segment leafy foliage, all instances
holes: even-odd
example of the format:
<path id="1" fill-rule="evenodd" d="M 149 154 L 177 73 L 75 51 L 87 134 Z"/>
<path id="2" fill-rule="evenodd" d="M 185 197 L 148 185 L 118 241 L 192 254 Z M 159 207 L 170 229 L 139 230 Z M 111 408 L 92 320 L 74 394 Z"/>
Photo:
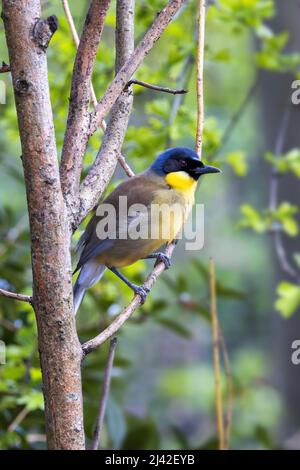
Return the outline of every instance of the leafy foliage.
<path id="1" fill-rule="evenodd" d="M 217 155 L 225 177 L 210 185 L 204 180 L 198 201 L 207 203 L 205 215 L 206 233 L 205 249 L 191 258 L 179 246 L 173 268 L 164 275 L 145 304 L 120 332 L 102 441 L 105 448 L 121 449 L 186 448 L 216 448 L 216 435 L 214 427 L 214 389 L 210 350 L 210 333 L 208 255 L 214 254 L 218 268 L 217 289 L 220 318 L 229 344 L 234 384 L 234 424 L 232 447 L 274 448 L 273 431 L 278 425 L 283 410 L 279 393 L 264 381 L 269 374 L 268 351 L 263 351 L 257 332 L 269 307 L 269 298 L 262 292 L 260 267 L 268 264 L 266 245 L 252 244 L 253 236 L 241 231 L 236 233 L 233 221 L 241 203 L 242 220 L 239 225 L 263 234 L 275 228 L 293 237 L 298 233 L 297 206 L 284 200 L 275 211 L 256 209 L 256 203 L 251 172 L 256 163 L 254 153 L 259 150 L 257 141 L 257 117 L 252 109 L 248 110 L 224 149 L 223 138 L 259 69 L 266 69 L 273 73 L 296 72 L 299 65 L 299 54 L 285 52 L 287 33 L 274 34 L 268 22 L 276 14 L 273 0 L 220 0 L 208 7 L 205 76 L 205 98 L 204 159 L 213 162 Z M 185 145 L 193 148 L 196 124 L 195 63 L 197 2 L 189 1 L 136 73 L 136 78 L 155 84 L 190 89 L 184 98 L 165 95 L 134 86 L 134 108 L 123 151 L 131 165 L 139 172 L 145 169 L 160 151 L 170 146 Z M 41 376 L 37 348 L 36 320 L 30 307 L 0 297 L 0 338 L 6 345 L 6 364 L 0 365 L 0 449 L 45 448 Z M 11 83 L 6 76 L 7 106 L 0 105 L 0 159 L 2 166 L 0 193 L 0 287 L 31 294 L 30 245 L 17 125 Z M 75 49 L 59 0 L 45 4 L 43 15 L 57 13 L 60 25 L 48 50 L 49 76 L 58 150 L 61 150 L 67 114 L 69 92 Z M 80 340 L 85 341 L 109 324 L 131 298 L 130 290 L 108 272 L 101 282 L 88 292 L 77 321 Z M 107 354 L 107 345 L 86 359 L 83 372 L 86 439 L 91 439 Z M 97 96 L 101 96 L 114 74 L 113 38 L 115 23 L 114 1 L 112 2 L 96 64 L 93 80 Z M 136 1 L 136 42 L 140 38 L 157 13 L 165 4 L 164 0 Z M 286 317 L 292 314 L 300 304 L 298 285 L 283 281 L 278 287 L 277 309 Z M 281 156 L 266 155 L 270 166 L 282 174 L 300 175 L 299 149 L 293 149 Z M 141 261 L 123 271 L 136 283 L 142 283 L 148 266 Z M 90 143 L 84 164 L 87 170 L 99 147 L 102 136 L 97 132 Z M 79 31 L 82 25 L 87 2 L 73 2 L 72 10 Z M 4 33 L 1 29 L 0 59 L 8 61 L 4 41 Z M 118 169 L 108 191 L 125 175 Z M 255 40 L 260 44 L 257 52 L 253 45 Z M 249 348 L 249 336 L 255 347 Z M 265 291 L 271 286 L 264 280 Z M 251 189 L 247 185 L 248 177 L 252 182 Z M 74 239 L 74 245 L 80 234 L 79 230 Z M 25 414 L 19 423 L 20 413 Z"/>

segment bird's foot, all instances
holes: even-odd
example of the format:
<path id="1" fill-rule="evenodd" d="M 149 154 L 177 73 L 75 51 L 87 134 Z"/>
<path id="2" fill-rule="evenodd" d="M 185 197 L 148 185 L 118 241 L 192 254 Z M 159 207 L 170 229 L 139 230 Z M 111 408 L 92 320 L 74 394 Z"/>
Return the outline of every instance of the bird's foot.
<path id="1" fill-rule="evenodd" d="M 141 304 L 144 304 L 146 300 L 148 294 L 150 290 L 147 288 L 143 286 L 139 286 L 133 285 L 133 287 L 132 288 L 135 294 L 135 295 L 139 295 L 141 298 Z"/>
<path id="2" fill-rule="evenodd" d="M 165 266 L 165 270 L 168 270 L 170 268 L 171 264 L 171 259 L 166 254 L 162 253 L 158 253 L 157 256 L 157 260 L 155 264 L 155 265 L 161 262 L 163 262 Z"/>

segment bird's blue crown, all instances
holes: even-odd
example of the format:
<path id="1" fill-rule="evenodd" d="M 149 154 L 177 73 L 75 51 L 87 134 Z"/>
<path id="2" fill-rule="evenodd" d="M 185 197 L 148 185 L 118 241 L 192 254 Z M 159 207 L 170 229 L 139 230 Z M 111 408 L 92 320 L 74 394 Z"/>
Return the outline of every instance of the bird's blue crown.
<path id="1" fill-rule="evenodd" d="M 179 158 L 181 157 L 199 161 L 199 158 L 195 151 L 191 149 L 184 147 L 174 147 L 176 148 L 172 148 L 168 149 L 159 155 L 151 166 L 151 170 L 155 172 L 157 174 L 161 176 L 165 174 L 164 169 L 164 163 L 170 158 L 174 157 L 174 158 L 178 157 Z"/>

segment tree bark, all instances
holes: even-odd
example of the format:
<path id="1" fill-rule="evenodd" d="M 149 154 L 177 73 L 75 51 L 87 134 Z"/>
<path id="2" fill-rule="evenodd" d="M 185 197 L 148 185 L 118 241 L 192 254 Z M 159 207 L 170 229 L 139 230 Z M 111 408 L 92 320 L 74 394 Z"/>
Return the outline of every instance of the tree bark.
<path id="1" fill-rule="evenodd" d="M 61 189 L 51 106 L 49 92 L 45 48 L 57 26 L 53 17 L 41 21 L 40 1 L 36 0 L 3 0 L 3 17 L 9 55 L 22 149 L 22 157 L 27 195 L 32 247 L 33 291 L 33 304 L 37 320 L 39 349 L 43 379 L 43 391 L 45 400 L 46 430 L 49 449 L 84 449 L 84 439 L 80 366 L 82 355 L 81 347 L 77 336 L 73 311 L 72 278 L 70 251 L 71 230 Z"/>
<path id="2" fill-rule="evenodd" d="M 78 201 L 77 194 L 79 187 L 83 159 L 82 144 L 82 138 L 86 135 L 89 124 L 90 84 L 98 47 L 101 39 L 105 20 L 111 0 L 92 0 L 86 18 L 85 23 L 78 47 L 73 70 L 68 118 L 62 153 L 61 176 L 63 194 L 71 210 L 76 211 L 76 203 L 74 208 L 74 202 Z"/>
<path id="3" fill-rule="evenodd" d="M 117 156 L 121 151 L 133 105 L 133 98 L 132 85 L 122 92 L 112 108 L 106 131 L 99 151 L 94 162 L 80 188 L 80 200 L 79 204 L 80 208 L 77 213 L 77 218 L 75 221 L 75 226 L 79 224 L 81 220 L 81 214 L 88 209 L 87 204 L 93 207 L 99 199 L 105 187 L 111 179 L 113 175 L 118 161 Z M 134 50 L 134 7 L 135 0 L 117 0 L 116 7 L 116 52 L 115 67 L 116 75 L 124 64 L 130 57 Z M 95 191 L 93 183 L 97 182 L 98 191 Z"/>

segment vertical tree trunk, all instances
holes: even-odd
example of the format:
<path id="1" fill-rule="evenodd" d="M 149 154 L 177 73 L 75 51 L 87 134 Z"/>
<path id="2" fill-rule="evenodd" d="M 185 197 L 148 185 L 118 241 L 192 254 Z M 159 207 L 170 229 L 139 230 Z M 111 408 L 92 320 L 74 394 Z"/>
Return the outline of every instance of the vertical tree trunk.
<path id="1" fill-rule="evenodd" d="M 4 21 L 21 141 L 23 162 L 27 195 L 32 248 L 33 290 L 33 303 L 38 325 L 39 348 L 43 379 L 43 390 L 45 399 L 46 431 L 49 449 L 84 449 L 81 380 L 80 368 L 82 352 L 76 331 L 73 313 L 72 276 L 70 253 L 70 245 L 71 233 L 65 205 L 61 190 L 47 72 L 46 49 L 49 41 L 57 26 L 55 16 L 41 21 L 40 0 L 2 0 L 3 10 L 2 17 Z"/>

